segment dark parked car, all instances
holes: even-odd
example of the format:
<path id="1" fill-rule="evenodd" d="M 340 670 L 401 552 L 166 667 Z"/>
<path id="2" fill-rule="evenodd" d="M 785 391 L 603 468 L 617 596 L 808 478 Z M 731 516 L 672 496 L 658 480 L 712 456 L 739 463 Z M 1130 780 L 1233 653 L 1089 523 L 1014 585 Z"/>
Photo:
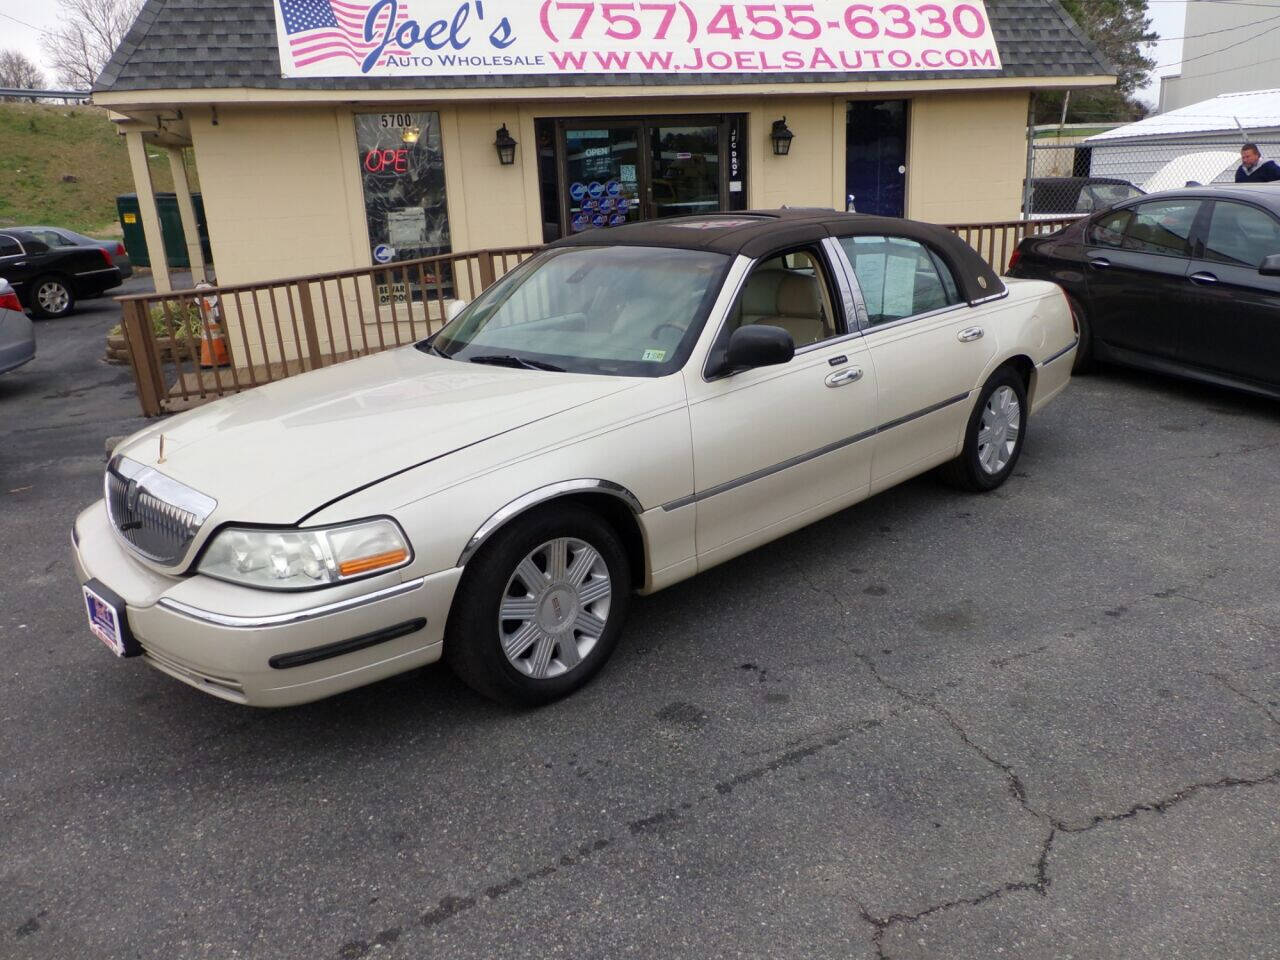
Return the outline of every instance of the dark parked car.
<path id="1" fill-rule="evenodd" d="M 1126 200 L 1144 195 L 1144 191 L 1126 180 L 1116 178 L 1094 177 L 1055 177 L 1035 179 L 1032 183 L 1029 214 L 1033 217 L 1063 216 L 1092 213 Z"/>
<path id="2" fill-rule="evenodd" d="M 12 285 L 24 307 L 41 317 L 62 317 L 74 310 L 75 300 L 92 298 L 120 284 L 123 278 L 120 269 L 115 266 L 110 255 L 98 246 L 51 247 L 30 232 L 19 229 L 2 229 L 0 233 L 0 274 Z"/>
<path id="3" fill-rule="evenodd" d="M 1065 288 L 1076 312 L 1082 338 L 1077 357 L 1078 370 L 1092 358 L 1176 374 L 1280 398 L 1280 190 L 1272 185 L 1223 185 L 1155 193 L 1088 217 L 1056 233 L 1025 239 L 1014 253 L 1009 276 L 1052 280 Z"/>
<path id="4" fill-rule="evenodd" d="M 32 235 L 52 248 L 76 246 L 97 246 L 104 250 L 121 273 L 123 280 L 132 276 L 133 270 L 130 257 L 123 242 L 119 240 L 98 240 L 62 227 L 38 226 L 28 226 L 16 228 Z"/>

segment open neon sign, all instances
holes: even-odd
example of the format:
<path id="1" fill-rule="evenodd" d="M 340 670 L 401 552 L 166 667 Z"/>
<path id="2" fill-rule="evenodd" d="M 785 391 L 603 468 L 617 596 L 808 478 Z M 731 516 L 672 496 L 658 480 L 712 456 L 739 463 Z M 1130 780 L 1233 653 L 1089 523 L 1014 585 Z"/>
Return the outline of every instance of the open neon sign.
<path id="1" fill-rule="evenodd" d="M 369 173 L 380 174 L 391 172 L 399 174 L 409 173 L 409 150 L 404 148 L 398 149 L 383 149 L 375 148 L 367 152 L 364 161 L 364 167 Z"/>

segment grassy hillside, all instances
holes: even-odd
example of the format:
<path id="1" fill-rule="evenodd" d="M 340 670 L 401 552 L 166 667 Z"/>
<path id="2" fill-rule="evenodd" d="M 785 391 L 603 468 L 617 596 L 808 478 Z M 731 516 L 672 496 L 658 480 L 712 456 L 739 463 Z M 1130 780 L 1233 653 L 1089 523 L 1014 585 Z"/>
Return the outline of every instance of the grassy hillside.
<path id="1" fill-rule="evenodd" d="M 118 194 L 135 192 L 124 138 L 118 135 L 105 110 L 99 108 L 0 103 L 0 225 L 46 224 L 62 226 L 97 236 L 119 236 L 115 201 Z M 155 149 L 150 151 L 153 181 L 158 192 L 173 189 L 167 155 Z M 76 178 L 74 182 L 62 182 L 66 175 Z"/>

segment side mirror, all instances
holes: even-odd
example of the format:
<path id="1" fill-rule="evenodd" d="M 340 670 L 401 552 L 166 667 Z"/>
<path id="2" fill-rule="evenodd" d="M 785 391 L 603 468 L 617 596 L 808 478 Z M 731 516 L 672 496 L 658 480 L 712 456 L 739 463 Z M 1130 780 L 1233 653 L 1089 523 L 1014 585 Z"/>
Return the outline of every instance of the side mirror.
<path id="1" fill-rule="evenodd" d="M 445 317 L 446 323 L 451 322 L 465 310 L 469 304 L 465 301 L 456 299 L 452 299 L 447 302 L 445 312 Z"/>
<path id="2" fill-rule="evenodd" d="M 1264 276 L 1280 276 L 1280 254 L 1273 254 L 1264 258 L 1259 268 L 1259 273 Z"/>
<path id="3" fill-rule="evenodd" d="M 722 357 L 712 364 L 711 376 L 719 376 L 767 366 L 785 364 L 793 358 L 795 353 L 795 344 L 790 334 L 780 327 L 758 324 L 739 327 L 732 335 Z"/>

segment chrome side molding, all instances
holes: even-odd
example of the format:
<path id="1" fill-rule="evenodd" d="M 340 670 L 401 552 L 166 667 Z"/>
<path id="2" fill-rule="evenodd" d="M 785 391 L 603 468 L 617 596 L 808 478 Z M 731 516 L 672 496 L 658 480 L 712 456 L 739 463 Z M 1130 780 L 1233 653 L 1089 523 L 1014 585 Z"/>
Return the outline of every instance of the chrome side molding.
<path id="1" fill-rule="evenodd" d="M 511 519 L 533 507 L 568 493 L 583 492 L 607 494 L 625 503 L 637 517 L 644 512 L 644 508 L 636 496 L 624 487 L 613 482 L 599 479 L 579 479 L 555 483 L 531 492 L 509 503 L 493 514 L 471 537 L 459 558 L 456 567 L 463 567 L 493 533 Z"/>
<path id="2" fill-rule="evenodd" d="M 423 587 L 427 577 L 420 577 L 372 593 L 284 614 L 255 617 L 232 616 L 208 611 L 168 598 L 161 598 L 156 605 L 192 619 L 217 626 L 235 629 L 259 629 L 296 624 L 347 611 L 378 602 L 405 595 Z"/>

